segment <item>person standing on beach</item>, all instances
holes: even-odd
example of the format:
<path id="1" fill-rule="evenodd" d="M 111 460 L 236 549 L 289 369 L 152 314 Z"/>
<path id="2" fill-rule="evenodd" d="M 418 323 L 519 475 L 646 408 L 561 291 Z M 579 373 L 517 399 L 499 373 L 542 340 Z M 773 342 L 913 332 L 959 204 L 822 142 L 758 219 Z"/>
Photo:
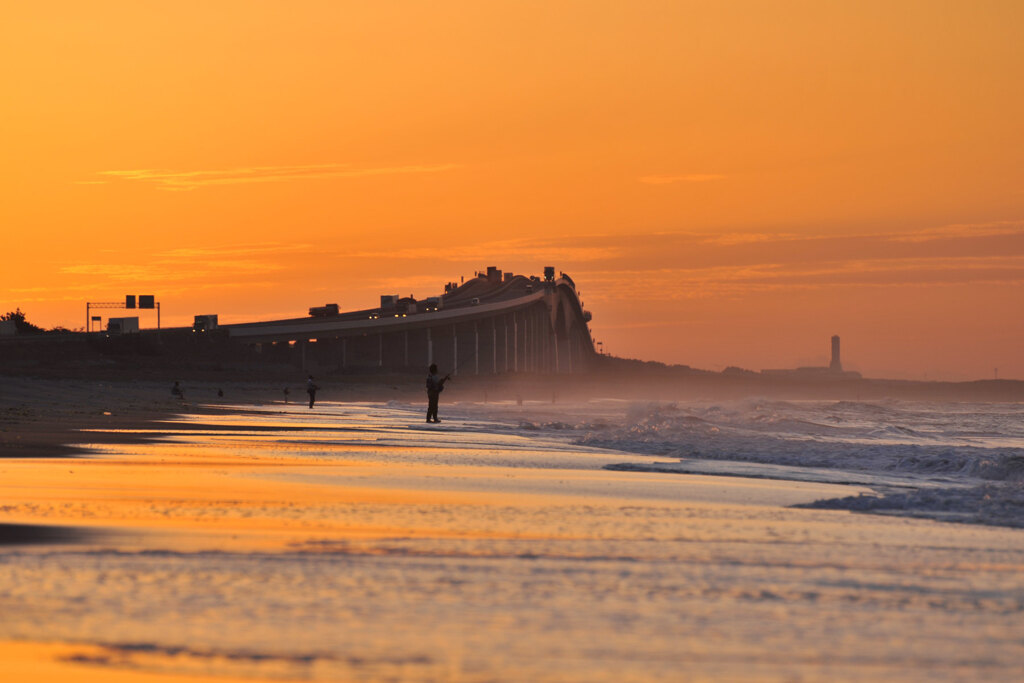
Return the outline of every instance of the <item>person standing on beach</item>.
<path id="1" fill-rule="evenodd" d="M 429 373 L 426 379 L 426 387 L 428 399 L 428 406 L 426 416 L 426 422 L 431 423 L 438 423 L 441 421 L 437 418 L 439 394 L 443 391 L 445 382 L 450 379 L 450 375 L 446 375 L 443 379 L 438 377 L 438 369 L 436 364 L 429 365 Z"/>
<path id="2" fill-rule="evenodd" d="M 172 385 L 171 391 L 172 395 L 180 399 L 184 399 L 183 391 L 180 386 L 179 381 L 175 381 L 173 387 Z"/>
<path id="3" fill-rule="evenodd" d="M 314 382 L 313 376 L 309 374 L 307 381 L 307 388 L 306 390 L 309 395 L 309 408 L 312 409 L 314 405 L 316 393 L 319 388 Z"/>

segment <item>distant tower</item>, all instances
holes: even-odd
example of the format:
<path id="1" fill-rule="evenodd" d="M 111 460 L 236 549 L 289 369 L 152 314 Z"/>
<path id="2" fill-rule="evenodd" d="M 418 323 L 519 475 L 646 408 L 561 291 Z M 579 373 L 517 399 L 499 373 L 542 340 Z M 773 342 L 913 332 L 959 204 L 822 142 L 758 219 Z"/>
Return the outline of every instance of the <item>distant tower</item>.
<path id="1" fill-rule="evenodd" d="M 840 337 L 837 335 L 833 335 L 831 339 L 831 362 L 829 367 L 830 371 L 837 372 L 842 372 L 842 367 L 840 359 Z"/>

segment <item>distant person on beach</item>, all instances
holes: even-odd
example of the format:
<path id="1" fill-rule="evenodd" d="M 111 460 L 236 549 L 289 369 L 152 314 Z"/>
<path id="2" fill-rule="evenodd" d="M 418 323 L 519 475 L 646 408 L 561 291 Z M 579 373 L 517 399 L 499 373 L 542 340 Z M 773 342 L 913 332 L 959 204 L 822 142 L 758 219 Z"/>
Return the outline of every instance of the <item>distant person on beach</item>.
<path id="1" fill-rule="evenodd" d="M 180 386 L 179 381 L 175 381 L 173 386 L 171 390 L 172 395 L 180 399 L 184 399 L 183 391 Z"/>
<path id="2" fill-rule="evenodd" d="M 439 423 L 438 414 L 438 402 L 441 391 L 443 391 L 445 382 L 450 379 L 450 375 L 446 375 L 443 379 L 438 377 L 438 369 L 436 364 L 429 365 L 429 373 L 426 379 L 426 387 L 428 399 L 428 406 L 426 416 L 426 422 L 431 423 Z"/>
<path id="3" fill-rule="evenodd" d="M 314 405 L 315 401 L 316 393 L 319 388 L 314 382 L 314 379 L 312 375 L 309 375 L 307 381 L 307 386 L 306 390 L 309 395 L 309 408 L 312 409 Z"/>

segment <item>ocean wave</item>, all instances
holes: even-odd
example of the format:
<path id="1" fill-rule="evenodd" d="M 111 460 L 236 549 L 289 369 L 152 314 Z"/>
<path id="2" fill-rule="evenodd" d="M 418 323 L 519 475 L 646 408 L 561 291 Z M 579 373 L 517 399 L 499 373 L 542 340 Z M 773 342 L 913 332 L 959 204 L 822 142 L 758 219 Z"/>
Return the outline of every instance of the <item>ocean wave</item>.
<path id="1" fill-rule="evenodd" d="M 947 489 L 920 489 L 887 493 L 882 495 L 860 495 L 794 506 L 803 508 L 842 510 L 861 512 L 898 514 L 959 522 L 1024 528 L 1024 480 L 1011 483 L 995 484 L 991 483 L 969 488 Z"/>
<path id="2" fill-rule="evenodd" d="M 894 435 L 902 437 L 909 437 L 929 438 L 928 436 L 908 427 L 900 425 L 884 425 L 871 431 L 870 435 L 876 437 L 889 437 Z"/>
<path id="3" fill-rule="evenodd" d="M 788 402 L 755 399 L 710 405 L 669 403 L 633 404 L 620 422 L 589 430 L 584 423 L 575 444 L 680 459 L 682 470 L 668 465 L 657 471 L 702 471 L 689 464 L 701 461 L 734 462 L 736 471 L 749 472 L 737 463 L 765 468 L 766 476 L 785 478 L 815 475 L 815 480 L 856 481 L 898 481 L 912 490 L 889 494 L 883 485 L 879 495 L 820 502 L 818 507 L 928 517 L 945 520 L 1024 527 L 1024 408 L 1016 404 L 937 404 L 896 401 L 868 402 Z M 783 468 L 801 468 L 801 472 L 779 470 Z M 625 469 L 646 470 L 642 464 Z"/>
<path id="4" fill-rule="evenodd" d="M 1024 448 L 1002 444 L 1016 442 L 1016 425 L 1020 412 L 1010 411 L 1002 418 L 1002 429 L 992 429 L 993 417 L 980 411 L 901 403 L 899 407 L 855 402 L 823 403 L 750 400 L 710 406 L 648 403 L 630 406 L 622 422 L 614 426 L 605 421 L 598 430 L 583 424 L 573 428 L 583 433 L 575 440 L 577 444 L 660 456 L 753 462 L 765 464 L 967 477 L 997 481 L 1024 480 Z M 964 431 L 980 432 L 971 423 L 986 422 L 985 433 L 994 435 L 965 441 L 960 435 Z M 907 426 L 910 415 L 920 416 L 913 424 L 922 424 L 921 429 Z M 866 412 L 876 416 L 870 420 L 863 418 Z"/>

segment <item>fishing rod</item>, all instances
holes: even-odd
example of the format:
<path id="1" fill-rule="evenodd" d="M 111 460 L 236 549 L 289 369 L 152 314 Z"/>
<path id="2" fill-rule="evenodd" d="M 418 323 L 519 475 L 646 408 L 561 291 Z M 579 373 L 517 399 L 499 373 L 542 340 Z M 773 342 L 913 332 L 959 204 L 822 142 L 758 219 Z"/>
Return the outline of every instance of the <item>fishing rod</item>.
<path id="1" fill-rule="evenodd" d="M 447 379 L 451 379 L 452 375 L 457 373 L 465 364 L 472 360 L 476 358 L 477 354 L 476 348 L 470 355 L 463 359 L 455 365 L 451 373 L 447 375 Z"/>

